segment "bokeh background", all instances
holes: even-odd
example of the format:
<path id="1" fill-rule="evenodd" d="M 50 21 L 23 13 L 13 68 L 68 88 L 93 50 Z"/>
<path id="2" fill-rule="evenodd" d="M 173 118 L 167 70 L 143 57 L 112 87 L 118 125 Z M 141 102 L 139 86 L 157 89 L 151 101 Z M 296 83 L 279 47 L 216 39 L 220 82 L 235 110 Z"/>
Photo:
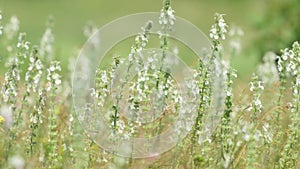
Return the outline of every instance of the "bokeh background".
<path id="1" fill-rule="evenodd" d="M 242 38 L 242 43 L 243 49 L 240 55 L 233 60 L 233 65 L 247 80 L 247 75 L 254 71 L 256 66 L 266 51 L 272 50 L 279 53 L 282 48 L 290 46 L 292 42 L 299 39 L 300 2 L 296 0 L 216 0 L 172 0 L 173 9 L 176 11 L 176 15 L 185 18 L 195 25 L 208 35 L 210 26 L 213 22 L 214 13 L 217 12 L 226 14 L 225 18 L 230 25 L 237 25 L 242 28 L 245 34 Z M 64 65 L 68 64 L 67 59 L 71 55 L 75 48 L 79 48 L 85 43 L 86 39 L 83 34 L 83 28 L 88 22 L 92 22 L 99 27 L 100 27 L 113 20 L 126 15 L 142 12 L 155 12 L 160 10 L 162 5 L 162 0 L 0 0 L 0 9 L 3 15 L 3 22 L 6 23 L 10 16 L 16 15 L 19 19 L 21 32 L 26 32 L 28 41 L 29 40 L 34 44 L 39 44 L 39 41 L 45 30 L 47 20 L 51 15 L 54 19 L 54 24 L 53 31 L 55 35 L 55 45 L 57 57 L 62 61 Z"/>

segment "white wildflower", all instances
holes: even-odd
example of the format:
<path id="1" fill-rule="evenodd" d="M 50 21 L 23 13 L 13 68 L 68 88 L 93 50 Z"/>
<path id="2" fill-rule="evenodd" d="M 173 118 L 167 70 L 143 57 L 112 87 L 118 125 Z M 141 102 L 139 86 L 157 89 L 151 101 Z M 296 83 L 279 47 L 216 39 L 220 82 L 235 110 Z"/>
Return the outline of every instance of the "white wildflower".
<path id="1" fill-rule="evenodd" d="M 264 138 L 265 142 L 270 143 L 272 142 L 273 138 L 273 133 L 269 130 L 271 130 L 270 127 L 271 126 L 267 123 L 264 123 L 263 127 L 262 125 L 262 137 Z"/>
<path id="2" fill-rule="evenodd" d="M 286 47 L 283 51 L 283 53 L 281 57 L 283 61 L 286 61 L 289 57 L 289 53 L 287 48 Z"/>
<path id="3" fill-rule="evenodd" d="M 258 81 L 258 86 L 257 86 L 259 89 L 264 90 L 264 86 L 263 86 L 261 81 Z"/>
<path id="4" fill-rule="evenodd" d="M 43 67 L 44 67 L 41 61 L 38 57 L 35 56 L 36 53 L 32 53 L 29 59 L 30 61 L 29 68 L 28 66 L 27 71 L 25 77 L 27 92 L 30 92 L 32 90 L 34 92 L 36 92 L 36 90 L 42 77 L 43 71 Z"/>
<path id="5" fill-rule="evenodd" d="M 165 30 L 170 30 L 172 29 L 172 25 L 174 25 L 176 19 L 174 14 L 175 12 L 170 5 L 170 0 L 167 0 L 164 5 L 160 12 L 159 20 L 159 24 L 162 25 L 162 29 Z"/>
<path id="6" fill-rule="evenodd" d="M 248 110 L 250 110 L 248 111 L 254 110 L 255 112 L 253 115 L 253 118 L 256 118 L 256 114 L 255 113 L 257 112 L 261 112 L 263 107 L 261 101 L 261 93 L 263 89 L 264 91 L 264 86 L 262 85 L 262 81 L 259 80 L 257 75 L 254 74 L 252 78 L 252 81 L 250 83 L 250 91 L 252 92 L 253 98 L 252 102 Z"/>
<path id="7" fill-rule="evenodd" d="M 29 50 L 29 48 L 30 42 L 24 40 L 24 38 L 26 35 L 26 33 L 20 33 L 18 39 L 17 48 L 24 49 L 25 50 Z M 27 54 L 22 54 L 24 55 L 24 58 L 28 57 L 25 55 Z"/>
<path id="8" fill-rule="evenodd" d="M 148 21 L 144 27 L 142 28 L 143 30 L 143 32 L 138 34 L 135 38 L 135 42 L 134 43 L 131 47 L 131 51 L 129 55 L 128 54 L 128 59 L 131 65 L 132 60 L 133 61 L 135 61 L 138 66 L 137 67 L 137 72 L 140 72 L 143 67 L 142 55 L 141 53 L 144 48 L 145 48 L 147 43 L 148 43 L 150 36 L 149 37 L 150 31 L 150 30 L 152 27 L 153 23 L 152 21 Z"/>
<path id="9" fill-rule="evenodd" d="M 59 74 L 61 70 L 60 63 L 56 61 L 52 62 L 51 63 L 51 64 L 49 68 L 47 70 L 48 74 L 47 75 L 47 81 L 48 79 L 47 86 L 47 91 L 48 91 L 52 90 L 55 85 L 60 85 L 61 83 L 61 75 Z"/>
<path id="10" fill-rule="evenodd" d="M 279 81 L 279 74 L 278 74 L 275 62 L 276 58 L 278 58 L 275 53 L 271 52 L 267 52 L 264 56 L 263 58 L 263 62 L 258 68 L 258 74 L 261 79 L 262 79 L 263 83 L 268 84 L 272 84 Z M 281 61 L 280 64 L 278 60 L 278 69 L 281 65 Z M 281 67 L 279 71 L 283 70 L 282 69 Z"/>
<path id="11" fill-rule="evenodd" d="M 253 82 L 250 82 L 250 91 L 253 92 L 255 87 Z"/>
<path id="12" fill-rule="evenodd" d="M 215 40 L 217 40 L 221 39 L 225 40 L 225 35 L 227 32 L 228 25 L 225 22 L 224 17 L 223 19 L 224 14 L 220 14 L 216 13 L 215 16 L 215 24 L 213 24 L 210 30 L 210 37 Z"/>
<path id="13" fill-rule="evenodd" d="M 84 34 L 86 38 L 90 38 L 98 29 L 97 28 L 94 24 L 94 23 L 90 21 L 84 26 L 83 33 Z"/>
<path id="14" fill-rule="evenodd" d="M 51 61 L 54 54 L 53 47 L 54 40 L 54 36 L 52 32 L 52 29 L 51 28 L 47 28 L 44 33 L 42 38 L 40 42 L 40 48 L 39 52 L 40 56 L 41 56 L 47 59 L 47 61 Z"/>
<path id="15" fill-rule="evenodd" d="M 16 36 L 19 30 L 19 21 L 17 17 L 16 16 L 12 16 L 10 19 L 9 24 L 8 22 L 4 28 L 4 32 L 7 38 L 7 39 L 12 40 L 14 36 Z"/>
<path id="16" fill-rule="evenodd" d="M 230 40 L 229 42 L 229 46 L 231 49 L 233 53 L 239 54 L 241 50 L 241 38 L 244 34 L 243 30 L 240 27 L 236 26 L 231 26 L 230 30 L 229 31 Z"/>
<path id="17" fill-rule="evenodd" d="M 300 67 L 298 66 L 300 63 L 300 46 L 298 42 L 294 42 L 293 45 L 292 49 L 285 48 L 285 49 L 281 51 L 282 53 L 283 54 L 279 57 L 278 58 L 278 69 L 281 73 L 285 73 L 288 76 L 295 76 L 300 73 Z M 286 72 L 285 72 L 282 70 L 286 70 Z"/>
<path id="18" fill-rule="evenodd" d="M 175 19 L 176 21 L 175 14 L 174 16 L 175 11 L 169 6 L 167 10 L 166 9 L 162 9 L 160 12 L 159 20 L 159 24 L 164 25 L 174 25 Z"/>
<path id="19" fill-rule="evenodd" d="M 112 80 L 110 77 L 109 72 L 105 70 L 99 70 L 101 71 L 97 71 L 97 74 L 96 72 L 98 78 L 97 79 L 96 85 L 96 89 L 92 89 L 92 93 L 91 93 L 93 97 L 97 100 L 97 105 L 101 107 L 103 107 L 109 92 L 109 87 Z"/>
<path id="20" fill-rule="evenodd" d="M 2 87 L 1 92 L 2 95 L 4 99 L 4 102 L 8 102 L 8 100 L 13 101 L 17 97 L 18 93 L 18 83 L 20 80 L 20 72 L 19 67 L 20 63 L 18 58 L 16 56 L 15 58 L 11 58 L 13 59 L 9 62 L 9 68 L 7 72 L 5 74 L 5 81 Z M 13 102 L 11 106 L 15 106 Z"/>

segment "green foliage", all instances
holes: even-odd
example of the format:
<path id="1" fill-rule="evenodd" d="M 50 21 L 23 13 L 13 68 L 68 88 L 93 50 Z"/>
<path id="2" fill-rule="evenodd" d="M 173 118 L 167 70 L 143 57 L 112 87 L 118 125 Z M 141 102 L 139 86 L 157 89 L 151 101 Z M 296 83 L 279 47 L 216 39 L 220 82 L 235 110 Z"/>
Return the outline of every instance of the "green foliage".
<path id="1" fill-rule="evenodd" d="M 256 22 L 256 29 L 258 33 L 255 48 L 252 50 L 259 50 L 260 54 L 262 54 L 266 51 L 274 51 L 279 54 L 279 50 L 291 45 L 295 41 L 300 40 L 300 34 L 299 32 L 300 28 L 300 24 L 298 20 L 300 14 L 299 7 L 300 9 L 300 4 L 298 0 L 268 0 L 264 2 L 264 7 L 263 16 L 260 20 Z"/>

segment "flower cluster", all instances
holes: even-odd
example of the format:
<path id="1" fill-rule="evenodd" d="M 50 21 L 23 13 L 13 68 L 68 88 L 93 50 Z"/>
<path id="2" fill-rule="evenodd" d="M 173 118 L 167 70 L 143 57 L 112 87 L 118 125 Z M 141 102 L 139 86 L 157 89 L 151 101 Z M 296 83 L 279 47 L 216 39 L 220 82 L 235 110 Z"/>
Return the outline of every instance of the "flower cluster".
<path id="1" fill-rule="evenodd" d="M 110 70 L 104 70 L 98 69 L 96 72 L 96 89 L 92 89 L 91 96 L 95 98 L 98 106 L 102 109 L 105 105 L 104 104 L 107 98 L 107 97 L 111 91 L 111 86 L 112 86 L 115 75 L 115 72 L 117 68 L 122 61 L 117 57 L 115 57 L 112 65 L 111 66 Z"/>
<path id="2" fill-rule="evenodd" d="M 262 108 L 263 108 L 261 101 L 261 93 L 264 89 L 264 86 L 262 84 L 262 80 L 261 82 L 256 74 L 253 74 L 252 79 L 252 81 L 250 83 L 250 91 L 252 92 L 253 96 L 253 100 L 251 104 L 248 109 L 248 111 L 253 111 L 254 113 L 251 119 L 255 121 L 257 117 L 257 113 L 262 112 Z"/>
<path id="3" fill-rule="evenodd" d="M 20 62 L 18 58 L 16 56 L 9 64 L 9 68 L 7 72 L 5 74 L 5 81 L 2 87 L 1 91 L 2 97 L 3 95 L 4 102 L 8 103 L 9 102 L 11 103 L 14 108 L 15 104 L 15 100 L 18 94 L 18 83 L 20 80 L 20 69 L 19 71 Z"/>
<path id="4" fill-rule="evenodd" d="M 124 88 L 128 82 L 128 79 L 130 75 L 130 72 L 132 72 L 132 68 L 135 64 L 137 70 L 133 70 L 139 72 L 143 69 L 144 66 L 142 58 L 142 52 L 143 50 L 146 46 L 148 42 L 150 34 L 150 30 L 152 27 L 152 21 L 148 21 L 145 26 L 145 27 L 142 28 L 143 32 L 138 34 L 135 38 L 135 41 L 131 47 L 131 51 L 129 55 L 128 56 L 128 62 L 129 60 L 127 71 L 124 76 L 124 79 L 121 79 L 120 93 L 115 94 L 115 101 L 112 112 L 110 117 L 110 121 L 112 122 L 111 128 L 115 131 L 117 131 L 118 125 L 123 123 L 117 122 L 120 121 L 119 115 L 120 103 L 123 98 L 123 92 Z M 96 94 L 98 95 L 98 105 L 103 105 L 103 104 L 111 86 L 107 84 L 112 84 L 112 81 L 115 77 L 114 73 L 118 66 L 122 61 L 121 62 L 118 58 L 114 58 L 114 63 L 109 71 L 102 70 L 98 71 L 101 77 L 102 78 L 98 79 L 98 83 L 97 87 L 98 87 Z"/>
<path id="5" fill-rule="evenodd" d="M 17 34 L 19 30 L 19 21 L 17 17 L 16 16 L 12 16 L 10 19 L 9 23 L 6 24 L 4 28 L 4 32 L 8 40 L 12 40 Z"/>
<path id="6" fill-rule="evenodd" d="M 292 76 L 296 77 L 300 72 L 300 58 L 299 60 L 300 54 L 300 47 L 298 42 L 294 42 L 292 46 L 292 49 L 286 48 L 280 52 L 282 52 L 283 53 L 279 56 L 277 56 L 277 67 L 279 74 L 280 79 L 279 79 L 281 83 L 280 84 L 279 91 L 280 89 L 279 97 L 277 102 L 278 106 L 281 102 L 281 98 L 283 97 L 283 91 L 285 90 L 285 86 L 287 79 L 287 77 Z"/>
<path id="7" fill-rule="evenodd" d="M 44 89 L 40 88 L 38 90 L 38 99 L 34 106 L 32 111 L 30 112 L 29 119 L 30 124 L 29 125 L 30 130 L 30 134 L 28 135 L 26 140 L 27 142 L 27 153 L 31 155 L 34 151 L 34 146 L 36 146 L 38 137 L 37 136 L 38 131 L 39 127 L 43 124 L 44 120 L 43 118 L 43 114 L 42 114 L 45 109 L 46 105 L 46 93 Z"/>
<path id="8" fill-rule="evenodd" d="M 30 42 L 25 40 L 25 38 L 26 34 L 24 33 L 19 33 L 17 45 L 16 46 L 18 50 L 18 56 L 25 58 L 27 58 L 28 54 L 29 56 Z"/>
<path id="9" fill-rule="evenodd" d="M 231 26 L 228 34 L 230 39 L 229 44 L 229 48 L 230 48 L 232 53 L 235 54 L 239 54 L 241 51 L 241 38 L 244 34 L 243 30 L 240 27 L 236 26 Z"/>
<path id="10" fill-rule="evenodd" d="M 164 7 L 161 9 L 159 19 L 159 24 L 161 24 L 164 30 L 165 29 L 169 29 L 173 28 L 170 26 L 174 25 L 175 19 L 176 21 L 175 14 L 174 16 L 175 11 L 172 9 L 170 0 L 165 0 Z"/>
<path id="11" fill-rule="evenodd" d="M 43 89 L 39 89 L 38 93 L 38 97 L 39 99 L 38 104 L 37 102 L 35 107 L 34 105 L 34 113 L 31 113 L 30 116 L 30 122 L 35 123 L 33 124 L 37 124 L 39 122 L 41 124 L 43 123 L 42 114 L 42 113 L 46 106 L 46 95 L 44 90 Z"/>
<path id="12" fill-rule="evenodd" d="M 226 91 L 226 96 L 232 96 L 233 86 L 232 88 L 233 83 L 233 79 L 236 78 L 237 78 L 237 72 L 236 70 L 231 68 L 227 68 L 227 71 L 225 73 L 227 77 L 226 80 L 226 86 L 227 84 Z"/>
<path id="13" fill-rule="evenodd" d="M 58 73 L 61 71 L 60 62 L 54 61 L 52 62 L 51 62 L 50 66 L 47 70 L 47 77 L 48 83 L 47 81 L 47 86 L 46 90 L 49 91 L 53 90 L 53 89 L 55 90 L 57 85 L 60 85 L 61 83 L 61 75 Z"/>
<path id="14" fill-rule="evenodd" d="M 85 26 L 83 30 L 83 34 L 84 34 L 86 38 L 90 38 L 90 36 L 91 36 L 98 30 L 96 26 L 95 26 L 93 22 L 89 21 L 91 22 L 88 22 Z"/>
<path id="15" fill-rule="evenodd" d="M 180 99 L 178 92 L 176 89 L 175 82 L 172 78 L 168 72 L 158 71 L 158 68 L 159 60 L 157 56 L 154 52 L 152 57 L 151 54 L 148 58 L 144 58 L 144 67 L 142 71 L 138 73 L 136 81 L 130 83 L 129 91 L 130 89 L 130 95 L 128 99 L 129 105 L 129 111 L 134 114 L 132 115 L 137 118 L 137 122 L 140 123 L 140 118 L 141 120 L 144 113 L 145 115 L 145 111 L 149 111 L 153 113 L 154 120 L 159 113 L 156 112 L 161 112 L 166 111 L 167 102 L 173 100 L 175 104 L 179 103 Z M 151 115 L 148 112 L 147 116 Z"/>
<path id="16" fill-rule="evenodd" d="M 92 89 L 91 96 L 95 98 L 97 104 L 97 108 L 101 110 L 101 112 L 106 112 L 102 115 L 106 116 L 109 112 L 110 116 L 109 118 L 110 124 L 109 126 L 112 131 L 112 133 L 111 137 L 114 139 L 130 139 L 134 132 L 134 128 L 131 123 L 128 123 L 121 119 L 118 111 L 118 107 L 114 106 L 111 107 L 110 105 L 104 103 L 110 99 L 108 96 L 111 94 L 112 90 L 112 86 L 115 75 L 115 72 L 119 65 L 119 64 L 123 62 L 117 57 L 115 57 L 114 60 L 113 64 L 111 65 L 110 70 L 104 70 L 98 69 L 96 73 L 96 88 Z M 116 100 L 117 99 L 120 99 L 121 96 L 117 96 Z M 119 103 L 119 100 L 115 101 Z"/>
<path id="17" fill-rule="evenodd" d="M 262 127 L 262 136 L 265 142 L 265 144 L 270 144 L 273 140 L 274 135 L 271 128 L 270 129 L 270 124 L 268 123 L 264 123 Z"/>
<path id="18" fill-rule="evenodd" d="M 132 123 L 128 124 L 126 124 L 123 120 L 119 119 L 116 122 L 116 126 L 111 134 L 111 137 L 117 137 L 113 139 L 123 139 L 128 140 L 132 137 L 135 132 L 134 127 Z M 111 121 L 111 126 L 115 126 L 114 121 Z"/>
<path id="19" fill-rule="evenodd" d="M 34 50 L 29 58 L 29 62 L 30 62 L 28 67 L 27 70 L 25 77 L 26 85 L 26 91 L 29 92 L 31 91 L 36 92 L 37 88 L 40 83 L 40 81 L 42 77 L 44 65 L 43 64 L 37 55 L 37 50 Z"/>
<path id="20" fill-rule="evenodd" d="M 215 24 L 213 24 L 210 30 L 210 37 L 214 40 L 218 40 L 220 39 L 225 40 L 225 35 L 227 32 L 228 25 L 225 22 L 224 17 L 223 19 L 224 14 L 220 14 L 216 13 L 215 16 Z"/>
<path id="21" fill-rule="evenodd" d="M 209 106 L 211 102 L 211 97 L 210 99 L 211 93 L 211 86 L 210 86 L 212 82 L 210 81 L 212 80 L 211 77 L 212 76 L 209 71 L 208 68 L 204 67 L 204 64 L 200 61 L 198 70 L 196 71 L 194 76 L 196 80 L 196 84 L 197 84 L 199 89 L 198 89 L 200 93 L 201 94 L 199 99 L 199 103 L 203 104 L 205 105 L 204 107 Z M 203 105 L 201 106 L 199 106 L 199 108 L 203 108 Z"/>
<path id="22" fill-rule="evenodd" d="M 135 42 L 134 43 L 131 47 L 131 51 L 128 57 L 128 59 L 130 62 L 135 61 L 139 65 L 138 68 L 141 68 L 142 66 L 141 53 L 142 51 L 146 46 L 149 40 L 150 36 L 150 31 L 152 27 L 153 22 L 152 21 L 148 21 L 145 26 L 145 27 L 142 28 L 143 32 L 138 34 L 135 38 Z"/>
<path id="23" fill-rule="evenodd" d="M 24 40 L 24 38 L 26 35 L 26 33 L 20 33 L 18 39 L 17 48 L 28 50 L 29 48 L 30 42 Z M 26 56 L 23 57 L 26 58 Z"/>
<path id="24" fill-rule="evenodd" d="M 168 48 L 168 36 L 169 36 L 168 32 L 173 30 L 172 29 L 174 24 L 175 19 L 176 19 L 174 15 L 174 11 L 171 7 L 171 0 L 165 0 L 163 6 L 163 7 L 161 10 L 159 18 L 159 24 L 163 25 L 162 26 L 161 31 L 158 31 L 158 33 L 160 40 L 160 47 L 163 51 L 161 59 L 161 67 L 163 67 L 164 61 L 164 60 L 166 57 L 166 52 L 165 52 Z"/>
<path id="25" fill-rule="evenodd" d="M 298 76 L 296 75 L 300 73 L 300 58 L 299 60 L 300 54 L 300 46 L 298 42 L 294 42 L 292 46 L 292 49 L 284 48 L 286 49 L 282 50 L 282 55 L 278 57 L 278 70 L 281 72 L 286 72 L 289 74 L 287 75 Z"/>
<path id="26" fill-rule="evenodd" d="M 279 78 L 278 73 L 275 62 L 276 58 L 277 57 L 275 53 L 271 52 L 267 52 L 264 56 L 263 58 L 263 62 L 258 68 L 258 74 L 259 76 L 262 80 L 264 84 L 275 84 L 273 83 L 278 82 Z"/>
<path id="27" fill-rule="evenodd" d="M 222 45 L 220 40 L 223 39 L 223 41 L 226 37 L 227 29 L 228 26 L 223 17 L 223 14 L 220 14 L 216 13 L 214 18 L 215 22 L 212 26 L 210 30 L 210 37 L 212 40 L 212 47 L 211 45 L 212 52 L 209 58 L 210 58 L 208 67 L 210 67 L 210 70 L 218 74 L 215 76 L 219 77 L 220 75 L 220 81 L 224 80 L 223 74 L 224 70 L 223 69 L 227 64 L 223 58 L 224 53 L 223 49 L 223 45 Z"/>
<path id="28" fill-rule="evenodd" d="M 109 74 L 111 72 L 109 72 L 105 70 L 97 70 L 96 75 L 97 75 L 96 84 L 96 91 L 95 89 L 91 89 L 91 96 L 95 98 L 97 101 L 97 106 L 103 107 L 105 102 L 105 100 L 108 95 L 110 88 L 109 90 L 111 80 Z"/>
<path id="29" fill-rule="evenodd" d="M 98 45 L 99 47 L 100 41 L 99 34 L 97 37 L 95 33 L 96 33 L 98 29 L 97 30 L 96 24 L 95 26 L 93 22 L 88 22 L 85 26 L 83 30 L 83 34 L 84 34 L 86 38 L 90 40 L 88 41 L 91 41 L 91 45 L 95 48 L 97 48 Z M 92 36 L 93 34 L 93 38 L 91 39 L 89 39 Z"/>
<path id="30" fill-rule="evenodd" d="M 40 48 L 39 52 L 40 56 L 41 56 L 47 60 L 45 61 L 51 61 L 53 57 L 54 53 L 53 49 L 54 37 L 53 32 L 52 34 L 52 30 L 49 26 L 45 31 L 40 42 Z"/>
<path id="31" fill-rule="evenodd" d="M 173 100 L 174 103 L 180 104 L 180 113 L 178 114 L 178 118 L 175 126 L 175 130 L 179 136 L 183 132 L 181 131 L 186 131 L 190 132 L 192 129 L 194 124 L 194 120 L 196 115 L 194 111 L 198 108 L 197 101 L 198 103 L 199 90 L 196 79 L 195 78 L 197 77 L 192 77 L 192 79 L 187 79 L 186 84 L 186 91 L 180 91 L 182 95 L 183 94 L 189 98 L 190 99 L 185 99 L 186 97 L 179 95 L 178 103 L 176 100 Z M 195 70 L 193 75 L 197 76 L 197 72 Z M 175 92 L 177 95 L 178 90 L 174 90 L 174 94 Z M 195 142 L 197 141 L 196 139 Z"/>

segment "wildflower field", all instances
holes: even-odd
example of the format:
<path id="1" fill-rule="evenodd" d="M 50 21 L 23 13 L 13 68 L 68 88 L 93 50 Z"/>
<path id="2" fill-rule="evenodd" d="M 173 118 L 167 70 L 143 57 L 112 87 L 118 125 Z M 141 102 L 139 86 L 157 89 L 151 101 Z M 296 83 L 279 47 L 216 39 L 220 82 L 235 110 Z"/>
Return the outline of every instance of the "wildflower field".
<path id="1" fill-rule="evenodd" d="M 204 168 L 253 169 L 300 169 L 300 46 L 297 35 L 287 36 L 287 40 L 293 40 L 292 44 L 276 50 L 269 45 L 261 46 L 255 54 L 263 53 L 261 61 L 245 82 L 238 76 L 245 76 L 233 67 L 234 60 L 241 55 L 242 45 L 242 38 L 246 33 L 239 27 L 227 22 L 228 15 L 217 13 L 210 17 L 212 22 L 209 32 L 203 32 L 186 20 L 177 16 L 170 0 L 163 0 L 161 9 L 154 13 L 141 13 L 122 17 L 100 28 L 91 23 L 85 25 L 83 33 L 87 40 L 83 47 L 74 49 L 73 55 L 67 58 L 69 64 L 62 65 L 56 51 L 54 27 L 55 20 L 50 16 L 46 22 L 46 28 L 39 42 L 35 44 L 27 39 L 27 34 L 20 29 L 20 22 L 17 16 L 7 17 L 0 11 L 0 162 L 0 169 L 47 168 L 94 168 L 123 169 L 127 168 L 140 169 L 146 168 L 169 169 L 200 169 Z"/>

